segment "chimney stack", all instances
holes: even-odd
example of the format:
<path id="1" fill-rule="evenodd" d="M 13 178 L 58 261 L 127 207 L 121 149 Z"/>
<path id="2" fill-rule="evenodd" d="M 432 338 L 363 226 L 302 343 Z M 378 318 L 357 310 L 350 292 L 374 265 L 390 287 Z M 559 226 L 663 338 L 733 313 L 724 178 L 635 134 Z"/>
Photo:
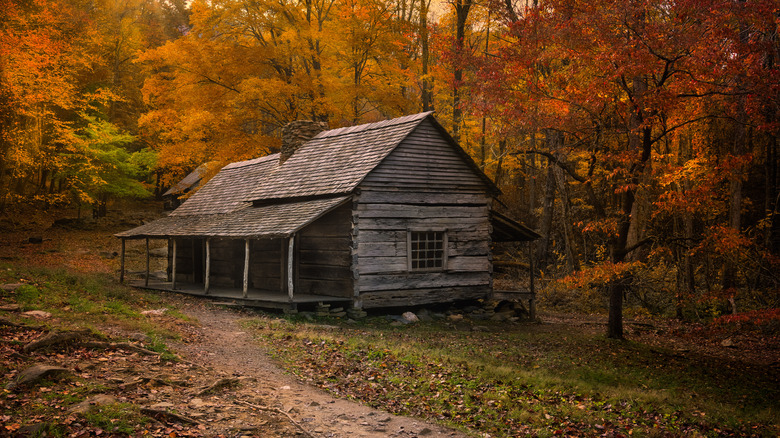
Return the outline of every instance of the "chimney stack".
<path id="1" fill-rule="evenodd" d="M 298 148 L 305 143 L 321 132 L 327 130 L 328 126 L 326 122 L 317 122 L 309 120 L 301 120 L 291 122 L 284 126 L 282 130 L 282 144 L 280 156 L 280 165 L 291 157 Z"/>

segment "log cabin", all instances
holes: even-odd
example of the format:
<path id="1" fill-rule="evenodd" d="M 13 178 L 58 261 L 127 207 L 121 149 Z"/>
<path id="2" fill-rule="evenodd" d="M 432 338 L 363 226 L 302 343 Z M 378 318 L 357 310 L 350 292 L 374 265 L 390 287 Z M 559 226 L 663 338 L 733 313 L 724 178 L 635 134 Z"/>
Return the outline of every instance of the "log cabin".
<path id="1" fill-rule="evenodd" d="M 534 231 L 491 209 L 500 191 L 429 112 L 374 123 L 329 130 L 320 122 L 295 121 L 283 128 L 281 153 L 228 165 L 166 217 L 117 234 L 122 242 L 121 281 L 125 274 L 125 240 L 146 239 L 146 276 L 138 286 L 232 299 L 242 304 L 289 309 L 308 303 L 340 303 L 358 309 L 422 305 L 490 297 L 492 290 L 491 244 L 495 241 L 529 241 L 538 237 Z M 164 239 L 169 243 L 167 281 L 149 280 L 149 239 Z"/>
<path id="2" fill-rule="evenodd" d="M 172 210 L 180 206 L 183 201 L 190 192 L 196 191 L 202 182 L 204 178 L 211 170 L 218 170 L 217 162 L 213 161 L 212 162 L 204 163 L 168 189 L 162 194 L 162 198 L 165 210 Z"/>

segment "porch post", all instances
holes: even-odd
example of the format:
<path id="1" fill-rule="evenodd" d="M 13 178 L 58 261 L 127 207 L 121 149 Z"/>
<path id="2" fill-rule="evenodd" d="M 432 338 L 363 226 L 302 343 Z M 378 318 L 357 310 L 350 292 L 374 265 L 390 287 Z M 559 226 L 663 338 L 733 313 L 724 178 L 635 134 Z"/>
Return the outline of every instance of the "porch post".
<path id="1" fill-rule="evenodd" d="M 172 289 L 175 290 L 176 288 L 177 254 L 177 242 L 174 237 L 172 240 L 172 256 L 171 271 Z"/>
<path id="2" fill-rule="evenodd" d="M 250 240 L 245 238 L 245 257 L 244 261 L 243 284 L 243 298 L 247 298 L 248 294 L 249 265 L 250 251 Z"/>
<path id="3" fill-rule="evenodd" d="M 294 301 L 293 300 L 294 288 L 294 247 L 295 233 L 288 238 L 288 249 L 287 272 L 287 284 L 288 294 L 290 302 Z"/>
<path id="4" fill-rule="evenodd" d="M 211 264 L 210 255 L 210 237 L 207 237 L 205 241 L 205 261 L 204 284 L 204 293 L 207 294 L 209 293 L 210 281 L 210 262 Z"/>
<path id="5" fill-rule="evenodd" d="M 148 237 L 145 239 L 146 247 L 146 265 L 145 286 L 147 287 L 149 286 L 150 268 L 150 240 Z"/>
<path id="6" fill-rule="evenodd" d="M 119 277 L 120 284 L 124 283 L 125 267 L 125 253 L 126 243 L 125 238 L 121 238 L 121 244 L 120 267 L 120 279 Z"/>

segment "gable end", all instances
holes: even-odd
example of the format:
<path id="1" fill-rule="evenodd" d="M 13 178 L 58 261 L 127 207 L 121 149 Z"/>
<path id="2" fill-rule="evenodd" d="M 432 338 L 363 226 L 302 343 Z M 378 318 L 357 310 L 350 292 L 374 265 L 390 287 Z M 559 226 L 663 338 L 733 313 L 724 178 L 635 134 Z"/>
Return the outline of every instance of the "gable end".
<path id="1" fill-rule="evenodd" d="M 383 188 L 393 187 L 405 190 L 451 192 L 485 193 L 496 197 L 500 192 L 493 182 L 483 173 L 470 157 L 437 122 L 433 117 L 429 116 L 404 138 L 362 181 L 360 188 L 381 190 Z"/>

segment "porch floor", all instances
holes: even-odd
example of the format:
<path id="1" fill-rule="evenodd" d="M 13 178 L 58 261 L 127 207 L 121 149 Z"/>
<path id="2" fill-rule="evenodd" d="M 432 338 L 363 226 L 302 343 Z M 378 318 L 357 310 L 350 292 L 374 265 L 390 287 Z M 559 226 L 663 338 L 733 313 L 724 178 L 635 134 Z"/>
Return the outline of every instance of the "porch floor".
<path id="1" fill-rule="evenodd" d="M 159 290 L 209 298 L 227 300 L 233 303 L 251 307 L 282 309 L 297 309 L 298 304 L 307 305 L 313 305 L 317 303 L 349 303 L 353 300 L 350 298 L 320 295 L 294 293 L 292 301 L 288 295 L 278 292 L 272 292 L 249 288 L 245 299 L 241 289 L 222 287 L 209 287 L 209 293 L 205 295 L 203 285 L 177 282 L 175 290 L 172 286 L 172 282 L 149 279 L 148 287 L 142 278 L 141 280 L 132 280 L 127 283 L 131 286 L 143 289 Z"/>

